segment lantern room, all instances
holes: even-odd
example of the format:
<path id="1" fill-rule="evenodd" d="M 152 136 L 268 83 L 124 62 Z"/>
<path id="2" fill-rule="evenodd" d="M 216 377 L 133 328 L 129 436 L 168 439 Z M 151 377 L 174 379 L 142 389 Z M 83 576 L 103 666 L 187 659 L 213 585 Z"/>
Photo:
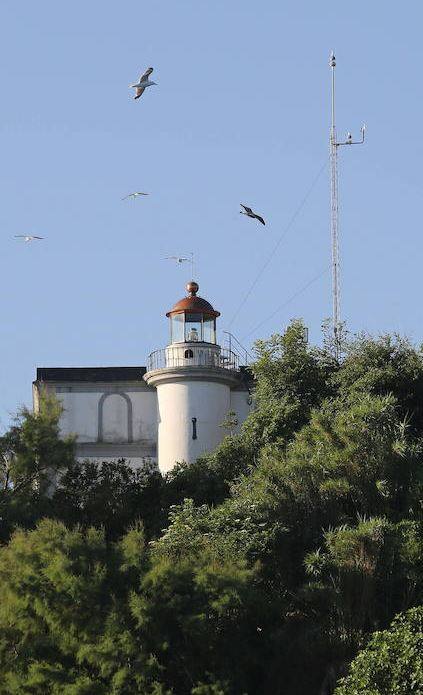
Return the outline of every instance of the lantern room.
<path id="1" fill-rule="evenodd" d="M 209 302 L 197 295 L 200 286 L 195 282 L 191 280 L 186 287 L 188 296 L 178 301 L 166 315 L 170 320 L 170 340 L 171 344 L 180 343 L 193 343 L 202 342 L 212 344 L 216 344 L 216 318 L 220 316 L 220 312 L 216 311 Z"/>

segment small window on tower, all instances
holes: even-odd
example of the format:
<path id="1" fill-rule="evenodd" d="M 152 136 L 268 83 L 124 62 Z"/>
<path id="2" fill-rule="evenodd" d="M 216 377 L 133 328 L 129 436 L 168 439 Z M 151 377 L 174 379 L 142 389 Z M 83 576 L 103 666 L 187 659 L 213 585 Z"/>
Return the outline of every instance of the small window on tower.
<path id="1" fill-rule="evenodd" d="M 195 440 L 197 439 L 197 419 L 198 418 L 194 417 L 192 419 L 192 439 Z"/>
<path id="2" fill-rule="evenodd" d="M 192 359 L 194 357 L 193 350 L 190 349 L 186 349 L 184 353 L 184 357 L 187 359 Z"/>

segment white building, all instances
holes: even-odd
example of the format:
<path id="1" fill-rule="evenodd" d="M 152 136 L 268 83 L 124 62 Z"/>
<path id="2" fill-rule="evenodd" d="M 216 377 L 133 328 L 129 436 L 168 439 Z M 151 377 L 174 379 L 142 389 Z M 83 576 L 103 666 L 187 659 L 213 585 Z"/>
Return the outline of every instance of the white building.
<path id="1" fill-rule="evenodd" d="M 232 411 L 237 430 L 251 409 L 251 378 L 247 369 L 239 364 L 239 355 L 234 351 L 222 348 L 216 343 L 216 320 L 220 314 L 205 300 L 197 296 L 198 284 L 191 281 L 187 286 L 188 295 L 175 304 L 167 314 L 170 324 L 170 345 L 151 354 L 145 367 L 37 368 L 37 380 L 33 384 L 34 408 L 38 403 L 41 390 L 45 389 L 56 393 L 65 408 L 60 422 L 63 435 L 74 433 L 77 438 L 76 451 L 78 458 L 102 460 L 125 458 L 135 466 L 157 462 L 162 473 L 168 471 L 179 461 L 193 462 L 198 456 L 215 448 L 228 432 L 221 425 Z"/>

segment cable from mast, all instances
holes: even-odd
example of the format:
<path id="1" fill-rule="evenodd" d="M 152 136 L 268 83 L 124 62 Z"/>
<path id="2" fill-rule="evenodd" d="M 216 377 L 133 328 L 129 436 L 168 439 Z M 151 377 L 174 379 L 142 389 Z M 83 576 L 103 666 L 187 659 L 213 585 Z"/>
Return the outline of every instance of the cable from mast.
<path id="1" fill-rule="evenodd" d="M 332 262 L 332 300 L 333 326 L 335 353 L 336 359 L 340 359 L 341 344 L 340 277 L 339 244 L 339 210 L 338 187 L 338 164 L 337 159 L 338 147 L 346 145 L 350 145 L 363 144 L 365 137 L 365 124 L 361 129 L 361 140 L 354 142 L 351 133 L 347 133 L 347 139 L 343 142 L 338 142 L 337 139 L 335 115 L 335 78 L 336 58 L 332 50 L 329 63 L 331 70 L 331 116 L 330 139 L 331 186 L 331 240 Z"/>

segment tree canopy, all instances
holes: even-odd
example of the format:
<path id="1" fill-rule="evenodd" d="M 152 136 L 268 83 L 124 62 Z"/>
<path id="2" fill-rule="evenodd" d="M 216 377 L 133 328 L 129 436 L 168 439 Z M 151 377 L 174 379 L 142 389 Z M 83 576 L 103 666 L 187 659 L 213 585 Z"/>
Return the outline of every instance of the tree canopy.
<path id="1" fill-rule="evenodd" d="M 295 320 L 283 335 L 258 342 L 252 371 L 255 377 L 255 408 L 236 436 L 228 424 L 228 435 L 217 449 L 189 466 L 182 461 L 164 478 L 154 471 L 134 471 L 125 460 L 100 464 L 75 462 L 72 441 L 59 438 L 60 405 L 48 399 L 38 413 L 23 411 L 18 422 L 0 439 L 1 469 L 0 626 L 0 693 L 144 693 L 154 695 L 296 695 L 300 692 L 319 695 L 341 694 L 423 693 L 421 634 L 423 579 L 422 489 L 423 483 L 423 350 L 398 336 L 359 336 L 346 342 L 343 358 L 337 362 L 327 341 L 319 348 L 307 344 L 303 323 Z"/>
<path id="2" fill-rule="evenodd" d="M 368 695 L 408 695 L 413 694 L 420 695 L 423 691 L 423 608 L 419 606 L 397 616 L 389 629 L 374 633 L 365 649 L 359 653 L 352 663 L 349 676 L 342 680 L 342 684 L 336 689 L 336 695 L 360 695 L 364 692 Z"/>

